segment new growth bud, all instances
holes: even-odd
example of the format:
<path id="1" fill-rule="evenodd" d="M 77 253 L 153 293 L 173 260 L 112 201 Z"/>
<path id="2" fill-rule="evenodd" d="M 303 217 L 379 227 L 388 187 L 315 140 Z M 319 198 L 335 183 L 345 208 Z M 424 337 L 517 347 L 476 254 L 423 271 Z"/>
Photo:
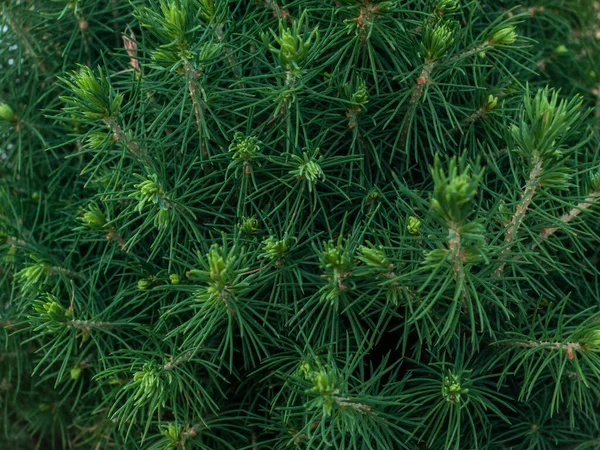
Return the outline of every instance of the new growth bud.
<path id="1" fill-rule="evenodd" d="M 489 111 L 494 110 L 497 105 L 498 101 L 498 97 L 494 96 L 491 94 L 490 94 L 487 99 L 485 108 Z"/>
<path id="2" fill-rule="evenodd" d="M 79 365 L 75 366 L 70 369 L 70 376 L 72 380 L 76 381 L 80 378 L 83 371 L 82 367 Z"/>
<path id="3" fill-rule="evenodd" d="M 144 291 L 152 287 L 153 282 L 151 281 L 153 280 L 146 279 L 142 279 L 137 282 L 137 286 L 140 291 Z"/>
<path id="4" fill-rule="evenodd" d="M 463 397 L 468 394 L 469 390 L 464 387 L 463 384 L 464 380 L 461 380 L 461 376 L 450 371 L 443 381 L 443 394 L 446 400 L 447 401 L 453 403 L 460 403 Z"/>
<path id="5" fill-rule="evenodd" d="M 494 31 L 491 37 L 488 41 L 490 45 L 511 45 L 516 41 L 518 36 L 515 30 L 515 26 L 511 25 L 505 25 Z"/>
<path id="6" fill-rule="evenodd" d="M 258 229 L 259 222 L 254 216 L 249 218 L 243 216 L 241 222 L 237 224 L 238 229 L 245 234 L 252 235 L 257 233 Z"/>
<path id="7" fill-rule="evenodd" d="M 476 167 L 474 170 L 464 159 L 451 158 L 447 175 L 441 165 L 440 159 L 436 156 L 434 166 L 432 170 L 434 181 L 434 191 L 431 206 L 432 210 L 448 224 L 454 227 L 463 223 L 471 213 L 471 204 L 476 194 L 479 182 L 483 174 L 483 170 Z"/>
<path id="8" fill-rule="evenodd" d="M 288 241 L 285 239 L 279 240 L 273 236 L 269 236 L 269 237 L 263 240 L 262 244 L 263 252 L 260 257 L 270 261 L 275 261 L 279 260 L 283 258 L 288 249 Z"/>
<path id="9" fill-rule="evenodd" d="M 7 121 L 11 121 L 14 119 L 15 115 L 13 110 L 8 104 L 2 103 L 0 105 L 0 119 Z"/>
<path id="10" fill-rule="evenodd" d="M 246 136 L 242 133 L 238 132 L 235 134 L 233 142 L 229 145 L 229 151 L 232 155 L 232 160 L 241 160 L 245 162 L 252 161 L 259 154 L 261 142 L 256 137 L 250 136 Z"/>
<path id="11" fill-rule="evenodd" d="M 288 172 L 298 179 L 307 181 L 309 193 L 311 192 L 319 180 L 324 180 L 325 176 L 320 164 L 322 157 L 316 158 L 320 148 L 316 148 L 310 156 L 306 147 L 303 151 L 303 157 L 296 155 L 292 155 L 292 158 L 299 164 L 297 169 Z"/>
<path id="12" fill-rule="evenodd" d="M 107 223 L 106 217 L 103 211 L 101 211 L 97 204 L 93 203 L 88 204 L 88 209 L 83 211 L 81 217 L 77 219 L 86 227 L 93 230 L 103 230 Z"/>
<path id="13" fill-rule="evenodd" d="M 307 37 L 303 30 L 307 15 L 305 10 L 298 21 L 293 21 L 291 28 L 284 25 L 284 21 L 280 20 L 278 34 L 276 34 L 273 30 L 269 30 L 273 39 L 277 43 L 278 48 L 271 44 L 267 34 L 263 34 L 262 37 L 265 44 L 277 58 L 282 68 L 287 72 L 295 72 L 301 69 L 302 64 L 306 61 L 311 51 L 311 43 L 313 40 L 317 41 L 319 37 L 318 28 L 315 28 Z"/>
<path id="14" fill-rule="evenodd" d="M 413 216 L 409 216 L 407 222 L 406 226 L 407 230 L 411 235 L 416 236 L 420 234 L 420 230 L 422 226 L 422 221 L 417 218 L 418 217 Z"/>
<path id="15" fill-rule="evenodd" d="M 118 112 L 123 100 L 123 95 L 115 93 L 110 84 L 107 76 L 105 76 L 101 68 L 98 68 L 98 74 L 94 73 L 91 68 L 81 65 L 79 71 L 72 72 L 69 78 L 63 80 L 70 90 L 73 95 L 60 97 L 67 105 L 63 110 L 74 114 L 79 117 L 94 119 L 107 119 L 115 116 Z"/>
<path id="16" fill-rule="evenodd" d="M 443 56 L 446 52 L 454 43 L 454 31 L 452 30 L 450 22 L 443 21 L 445 22 L 438 22 L 433 25 L 428 24 L 424 27 L 421 46 L 426 60 L 430 61 L 434 61 Z"/>
<path id="17" fill-rule="evenodd" d="M 438 0 L 437 4 L 435 7 L 435 14 L 441 15 L 448 14 L 456 12 L 459 8 L 459 0 Z"/>

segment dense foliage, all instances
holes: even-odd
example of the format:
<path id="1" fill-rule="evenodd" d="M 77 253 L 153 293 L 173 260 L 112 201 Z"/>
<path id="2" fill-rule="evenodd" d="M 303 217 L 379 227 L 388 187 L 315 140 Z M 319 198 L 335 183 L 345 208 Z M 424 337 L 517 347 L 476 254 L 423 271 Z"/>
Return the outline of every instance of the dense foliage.
<path id="1" fill-rule="evenodd" d="M 366 0 L 6 0 L 1 4 L 0 45 L 0 324 L 1 449 L 465 449 L 595 449 L 600 441 L 600 284 L 600 153 L 600 68 L 598 11 L 592 1 Z"/>

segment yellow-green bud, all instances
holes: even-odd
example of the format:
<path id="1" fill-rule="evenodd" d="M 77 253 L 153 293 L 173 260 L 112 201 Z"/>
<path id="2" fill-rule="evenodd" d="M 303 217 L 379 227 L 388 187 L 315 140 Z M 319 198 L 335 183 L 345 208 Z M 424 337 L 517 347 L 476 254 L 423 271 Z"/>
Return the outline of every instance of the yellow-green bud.
<path id="1" fill-rule="evenodd" d="M 171 284 L 176 285 L 180 284 L 180 276 L 177 274 L 174 273 L 169 276 L 169 277 Z"/>
<path id="2" fill-rule="evenodd" d="M 81 366 L 75 366 L 70 369 L 70 376 L 72 380 L 77 381 L 80 377 L 82 373 L 83 368 L 82 370 Z"/>
<path id="3" fill-rule="evenodd" d="M 498 101 L 498 97 L 494 96 L 491 94 L 490 94 L 487 99 L 486 109 L 489 110 L 493 110 L 497 105 Z"/>
<path id="4" fill-rule="evenodd" d="M 181 431 L 182 433 L 181 427 L 174 424 L 170 423 L 167 428 L 163 430 L 163 436 L 170 440 L 172 444 L 178 444 L 181 438 Z M 171 447 L 174 448 L 176 447 Z"/>
<path id="5" fill-rule="evenodd" d="M 568 48 L 564 45 L 560 45 L 555 48 L 555 53 L 561 55 L 566 54 L 569 52 Z"/>
<path id="6" fill-rule="evenodd" d="M 254 217 L 242 217 L 242 219 L 241 223 L 238 223 L 238 227 L 243 233 L 248 234 L 253 234 L 257 233 L 258 229 L 258 220 Z"/>
<path id="7" fill-rule="evenodd" d="M 421 227 L 422 227 L 422 221 L 418 219 L 418 218 L 414 216 L 410 216 L 408 219 L 406 227 L 409 234 L 414 235 L 419 235 Z"/>
<path id="8" fill-rule="evenodd" d="M 2 119 L 8 121 L 12 121 L 14 118 L 14 111 L 8 104 L 2 103 L 0 105 L 0 119 Z"/>
<path id="9" fill-rule="evenodd" d="M 517 34 L 514 26 L 511 25 L 501 28 L 495 32 L 489 41 L 490 44 L 497 45 L 509 45 L 514 43 L 517 38 Z"/>
<path id="10" fill-rule="evenodd" d="M 590 345 L 596 347 L 600 347 L 600 329 L 598 329 L 590 331 L 586 338 L 586 342 Z"/>
<path id="11" fill-rule="evenodd" d="M 138 281 L 137 286 L 139 290 L 143 291 L 149 289 L 152 285 L 152 280 L 142 279 Z"/>
<path id="12" fill-rule="evenodd" d="M 307 380 L 311 379 L 313 375 L 313 373 L 309 363 L 305 360 L 301 360 L 300 365 L 298 370 L 301 375 Z"/>

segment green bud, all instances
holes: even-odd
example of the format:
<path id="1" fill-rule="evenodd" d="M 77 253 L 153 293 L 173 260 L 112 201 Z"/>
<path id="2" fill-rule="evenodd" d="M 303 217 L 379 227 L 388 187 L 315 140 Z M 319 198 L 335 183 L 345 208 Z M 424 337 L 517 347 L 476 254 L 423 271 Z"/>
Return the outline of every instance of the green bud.
<path id="1" fill-rule="evenodd" d="M 80 367 L 82 366 L 75 366 L 70 369 L 70 376 L 72 380 L 77 381 L 81 376 L 83 369 Z"/>
<path id="2" fill-rule="evenodd" d="M 145 399 L 149 398 L 157 391 L 161 388 L 161 379 L 160 375 L 161 367 L 153 362 L 151 363 L 145 363 L 142 369 L 134 374 L 133 377 L 132 383 L 136 388 L 132 393 L 133 398 L 137 401 L 142 401 Z"/>
<path id="3" fill-rule="evenodd" d="M 246 136 L 239 132 L 235 133 L 233 142 L 229 145 L 229 152 L 233 153 L 232 158 L 234 160 L 250 161 L 256 158 L 259 153 L 261 142 L 256 137 L 250 136 Z"/>
<path id="4" fill-rule="evenodd" d="M 110 135 L 102 131 L 97 130 L 89 133 L 85 142 L 85 148 L 97 149 L 101 148 L 104 144 L 108 142 Z"/>
<path id="5" fill-rule="evenodd" d="M 115 93 L 110 85 L 108 77 L 104 75 L 103 70 L 99 67 L 97 76 L 88 66 L 80 66 L 80 70 L 71 73 L 69 79 L 62 80 L 66 83 L 73 95 L 60 98 L 68 105 L 63 109 L 67 112 L 75 113 L 76 117 L 81 116 L 93 119 L 105 119 L 113 116 L 117 114 L 123 101 L 123 95 Z"/>
<path id="6" fill-rule="evenodd" d="M 422 226 L 422 221 L 418 219 L 418 218 L 414 216 L 409 216 L 407 222 L 406 226 L 408 233 L 415 236 L 420 234 L 420 230 Z"/>
<path id="7" fill-rule="evenodd" d="M 302 359 L 299 366 L 298 372 L 304 379 L 308 380 L 312 379 L 313 375 L 313 372 L 310 365 L 306 360 Z"/>
<path id="8" fill-rule="evenodd" d="M 515 30 L 515 26 L 511 25 L 506 25 L 495 31 L 492 36 L 489 40 L 489 43 L 493 45 L 509 45 L 513 44 L 516 40 L 518 36 Z"/>
<path id="9" fill-rule="evenodd" d="M 336 245 L 333 241 L 329 241 L 324 244 L 324 251 L 320 255 L 321 267 L 325 269 L 333 269 L 344 272 L 349 266 L 351 261 L 346 255 L 344 249 L 340 244 Z"/>
<path id="10" fill-rule="evenodd" d="M 181 437 L 182 430 L 181 426 L 171 423 L 169 423 L 167 427 L 161 432 L 163 436 L 170 441 L 171 448 L 175 448 L 179 445 Z"/>
<path id="11" fill-rule="evenodd" d="M 450 226 L 455 227 L 464 223 L 467 217 L 471 214 L 472 210 L 471 204 L 476 194 L 479 182 L 483 174 L 483 169 L 477 168 L 472 168 L 464 157 L 458 159 L 455 157 L 450 160 L 447 174 L 443 168 L 439 159 L 436 155 L 432 172 L 434 180 L 434 191 L 431 206 L 432 210 Z"/>
<path id="12" fill-rule="evenodd" d="M 599 348 L 600 348 L 600 329 L 596 329 L 591 331 L 587 334 L 587 335 L 585 339 L 586 343 L 594 347 Z"/>
<path id="13" fill-rule="evenodd" d="M 465 396 L 470 391 L 463 387 L 463 380 L 461 380 L 461 376 L 450 372 L 448 376 L 444 377 L 443 386 L 443 395 L 448 402 L 455 403 L 460 403 L 463 396 Z"/>
<path id="14" fill-rule="evenodd" d="M 523 104 L 518 114 L 518 120 L 509 128 L 517 146 L 516 150 L 530 161 L 536 160 L 549 161 L 555 158 L 560 158 L 564 150 L 568 148 L 564 146 L 564 140 L 568 135 L 571 128 L 581 115 L 582 96 L 574 95 L 567 99 L 560 99 L 557 91 L 546 88 L 537 91 L 533 99 L 528 91 L 524 97 Z M 547 187 L 557 183 L 566 187 L 566 180 L 552 180 L 546 177 L 551 174 L 569 177 L 568 170 L 553 171 L 546 168 L 543 181 Z"/>
<path id="15" fill-rule="evenodd" d="M 367 201 L 370 202 L 377 200 L 380 196 L 380 194 L 377 190 L 373 190 L 371 191 L 370 191 L 367 197 Z"/>
<path id="16" fill-rule="evenodd" d="M 438 22 L 433 25 L 428 24 L 424 27 L 421 44 L 426 60 L 433 61 L 443 56 L 446 52 L 454 43 L 454 32 L 451 27 L 449 22 Z"/>
<path id="17" fill-rule="evenodd" d="M 144 291 L 152 287 L 153 282 L 151 280 L 147 279 L 142 279 L 138 281 L 137 286 L 140 291 Z"/>
<path id="18" fill-rule="evenodd" d="M 88 209 L 83 211 L 82 216 L 78 220 L 85 226 L 90 229 L 97 230 L 102 230 L 106 226 L 107 222 L 105 215 L 94 202 L 89 204 Z"/>
<path id="19" fill-rule="evenodd" d="M 10 246 L 4 255 L 0 258 L 0 262 L 7 264 L 13 264 L 16 262 L 17 248 L 15 245 L 10 245 Z"/>
<path id="20" fill-rule="evenodd" d="M 73 312 L 70 308 L 66 308 L 61 305 L 57 297 L 51 294 L 43 294 L 40 299 L 34 301 L 32 306 L 37 315 L 31 317 L 45 324 L 45 327 L 52 332 L 58 332 L 64 328 L 73 317 Z"/>
<path id="21" fill-rule="evenodd" d="M 328 416 L 332 414 L 334 403 L 335 405 L 335 396 L 336 387 L 335 376 L 333 372 L 330 372 L 322 368 L 319 372 L 314 372 L 311 378 L 313 384 L 312 388 L 307 390 L 307 393 L 316 394 L 319 396 L 318 401 L 312 403 L 315 407 L 320 406 L 322 409 L 324 414 Z"/>
<path id="22" fill-rule="evenodd" d="M 12 121 L 15 117 L 13 109 L 7 104 L 1 102 L 0 107 L 0 119 L 8 121 Z"/>
<path id="23" fill-rule="evenodd" d="M 564 45 L 560 45 L 555 48 L 554 52 L 559 55 L 563 55 L 569 53 L 569 52 L 568 48 Z"/>
<path id="24" fill-rule="evenodd" d="M 491 94 L 487 97 L 486 108 L 488 110 L 493 110 L 497 105 L 498 101 L 498 97 L 494 96 Z"/>
<path id="25" fill-rule="evenodd" d="M 600 172 L 597 172 L 591 176 L 591 185 L 592 191 L 596 193 L 600 192 Z"/>
<path id="26" fill-rule="evenodd" d="M 311 156 L 308 153 L 308 149 L 303 149 L 303 157 L 296 155 L 292 155 L 292 158 L 299 164 L 297 169 L 288 172 L 299 180 L 303 180 L 307 181 L 309 193 L 316 186 L 318 181 L 325 179 L 325 175 L 320 165 L 322 158 L 316 158 L 320 148 L 316 148 Z"/>
<path id="27" fill-rule="evenodd" d="M 148 204 L 158 205 L 159 209 L 153 223 L 159 228 L 163 228 L 167 226 L 169 222 L 169 206 L 168 199 L 163 189 L 162 185 L 158 182 L 158 178 L 156 174 L 153 174 L 145 178 L 139 176 L 143 181 L 133 186 L 137 190 L 129 196 L 137 199 L 138 203 L 135 209 L 141 213 L 144 207 Z"/>
<path id="28" fill-rule="evenodd" d="M 435 249 L 430 251 L 426 251 L 424 254 L 425 258 L 424 263 L 428 265 L 432 265 L 434 266 L 439 264 L 446 258 L 448 254 L 448 250 L 444 249 Z"/>
<path id="29" fill-rule="evenodd" d="M 351 100 L 353 104 L 362 109 L 368 102 L 368 93 L 365 81 L 359 78 L 357 81 L 355 91 L 352 93 Z"/>
<path id="30" fill-rule="evenodd" d="M 169 276 L 170 281 L 172 285 L 179 285 L 181 280 L 179 275 L 175 273 L 174 273 Z"/>
<path id="31" fill-rule="evenodd" d="M 380 14 L 385 14 L 390 12 L 397 6 L 397 2 L 395 1 L 382 1 L 376 5 L 377 7 L 377 13 Z"/>
<path id="32" fill-rule="evenodd" d="M 278 45 L 278 48 L 270 44 L 268 35 L 264 34 L 262 37 L 265 44 L 278 59 L 280 64 L 283 69 L 289 72 L 294 72 L 300 69 L 303 62 L 305 62 L 311 50 L 311 43 L 313 39 L 318 40 L 319 35 L 318 28 L 315 28 L 307 37 L 304 31 L 304 23 L 307 17 L 306 10 L 298 21 L 294 20 L 291 28 L 284 25 L 284 21 L 280 20 L 278 34 L 271 30 L 271 36 Z"/>
<path id="33" fill-rule="evenodd" d="M 213 244 L 207 256 L 210 272 L 210 278 L 214 280 L 222 277 L 226 270 L 227 266 L 225 259 L 222 253 L 221 249 L 217 244 Z"/>
<path id="34" fill-rule="evenodd" d="M 440 15 L 453 13 L 457 11 L 459 7 L 458 0 L 438 0 L 437 4 L 435 7 L 435 13 Z"/>
<path id="35" fill-rule="evenodd" d="M 154 225 L 158 230 L 167 228 L 170 222 L 171 213 L 170 209 L 165 207 L 161 207 L 156 214 L 153 221 Z"/>
<path id="36" fill-rule="evenodd" d="M 359 254 L 361 255 L 356 258 L 361 261 L 370 267 L 382 270 L 389 270 L 393 268 L 393 264 L 388 260 L 386 256 L 382 246 L 377 247 L 361 245 L 358 249 Z"/>
<path id="37" fill-rule="evenodd" d="M 254 217 L 246 218 L 248 217 L 242 217 L 242 222 L 237 224 L 238 229 L 243 233 L 251 235 L 257 233 L 258 229 L 258 220 Z"/>
<path id="38" fill-rule="evenodd" d="M 288 241 L 285 239 L 279 240 L 273 236 L 269 236 L 262 241 L 263 252 L 259 257 L 272 261 L 276 261 L 282 259 L 288 250 Z"/>

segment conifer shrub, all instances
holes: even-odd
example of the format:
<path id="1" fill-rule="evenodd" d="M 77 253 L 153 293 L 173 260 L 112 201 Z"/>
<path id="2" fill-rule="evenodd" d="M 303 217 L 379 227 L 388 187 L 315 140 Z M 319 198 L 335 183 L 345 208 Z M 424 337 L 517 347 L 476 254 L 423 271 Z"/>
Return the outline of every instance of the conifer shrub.
<path id="1" fill-rule="evenodd" d="M 592 1 L 364 0 L 11 0 L 1 4 L 0 181 L 0 363 L 1 449 L 248 449 L 378 449 L 597 449 L 600 396 L 599 225 L 600 197 L 598 9 Z"/>

